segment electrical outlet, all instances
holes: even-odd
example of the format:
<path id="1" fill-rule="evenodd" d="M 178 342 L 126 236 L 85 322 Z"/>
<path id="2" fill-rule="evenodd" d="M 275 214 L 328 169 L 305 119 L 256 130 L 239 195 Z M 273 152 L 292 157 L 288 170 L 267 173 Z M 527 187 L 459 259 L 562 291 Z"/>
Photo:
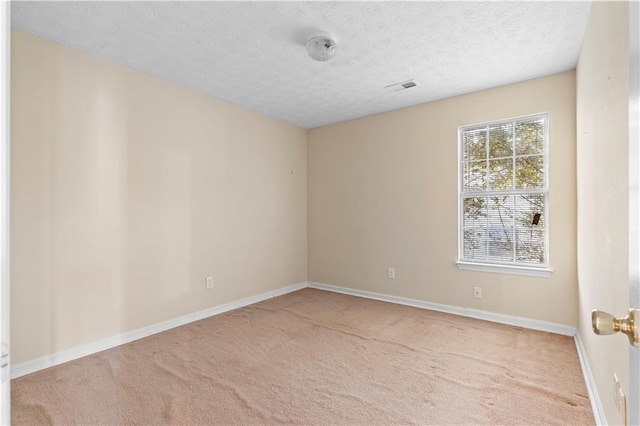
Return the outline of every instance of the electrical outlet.
<path id="1" fill-rule="evenodd" d="M 208 291 L 208 289 L 212 289 L 214 285 L 214 281 L 212 276 L 208 277 L 207 277 L 205 281 L 205 287 Z"/>
<path id="2" fill-rule="evenodd" d="M 393 268 L 388 268 L 388 278 L 391 279 L 395 279 L 395 269 Z"/>
<path id="3" fill-rule="evenodd" d="M 474 297 L 480 299 L 482 298 L 482 288 L 480 287 L 474 287 Z"/>

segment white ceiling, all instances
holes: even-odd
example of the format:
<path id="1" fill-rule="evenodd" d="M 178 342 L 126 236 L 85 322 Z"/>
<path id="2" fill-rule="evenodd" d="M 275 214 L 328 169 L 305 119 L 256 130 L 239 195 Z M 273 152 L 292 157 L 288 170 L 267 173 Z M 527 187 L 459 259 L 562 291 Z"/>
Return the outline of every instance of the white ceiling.
<path id="1" fill-rule="evenodd" d="M 589 2 L 138 2 L 12 2 L 12 26 L 37 35 L 304 128 L 311 128 L 573 69 L 576 64 L 590 9 Z M 338 40 L 337 57 L 327 62 L 315 62 L 306 55 L 305 42 L 316 31 L 328 31 Z M 419 86 L 400 92 L 389 92 L 385 86 L 415 78 Z"/>

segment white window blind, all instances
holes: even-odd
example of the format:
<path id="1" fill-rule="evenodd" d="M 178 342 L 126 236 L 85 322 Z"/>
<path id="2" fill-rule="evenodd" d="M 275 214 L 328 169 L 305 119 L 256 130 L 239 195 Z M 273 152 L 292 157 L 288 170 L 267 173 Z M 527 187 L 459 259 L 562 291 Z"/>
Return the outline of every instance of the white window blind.
<path id="1" fill-rule="evenodd" d="M 547 173 L 548 119 L 547 114 L 459 128 L 460 158 L 460 228 L 459 261 L 513 266 L 548 267 L 548 184 Z"/>

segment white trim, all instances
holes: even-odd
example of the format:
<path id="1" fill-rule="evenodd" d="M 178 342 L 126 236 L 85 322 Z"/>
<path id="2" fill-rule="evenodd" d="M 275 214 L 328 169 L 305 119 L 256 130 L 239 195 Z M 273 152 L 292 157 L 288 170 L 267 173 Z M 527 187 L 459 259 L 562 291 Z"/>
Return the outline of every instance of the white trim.
<path id="1" fill-rule="evenodd" d="M 313 282 L 309 282 L 307 287 L 323 290 L 355 296 L 425 309 L 442 312 L 494 322 L 558 334 L 569 336 L 574 336 L 576 333 L 576 328 L 571 326 L 559 324 L 538 320 L 495 313 L 491 312 L 436 303 L 372 292 L 352 289 L 348 288 Z"/>
<path id="2" fill-rule="evenodd" d="M 309 282 L 307 287 L 311 288 L 349 295 L 359 297 L 376 300 L 425 309 L 465 316 L 465 308 L 448 305 L 434 303 L 396 296 L 360 290 L 337 286 L 314 282 Z"/>
<path id="3" fill-rule="evenodd" d="M 629 6 L 628 36 L 629 44 L 628 56 L 629 60 L 628 111 L 629 124 L 628 137 L 629 178 L 628 227 L 629 278 L 628 282 L 629 308 L 640 308 L 640 195 L 638 190 L 640 183 L 640 152 L 639 147 L 640 133 L 640 7 L 637 1 L 630 1 Z M 627 423 L 633 425 L 640 425 L 640 348 L 629 346 L 629 386 L 627 396 Z"/>
<path id="4" fill-rule="evenodd" d="M 10 147 L 11 143 L 10 118 L 10 109 L 11 51 L 11 6 L 10 1 L 2 0 L 0 4 L 0 29 L 1 33 L 0 74 L 1 95 L 0 100 L 0 127 L 2 134 L 0 138 L 0 257 L 0 337 L 2 350 L 6 356 L 3 360 L 10 364 L 10 239 L 9 235 L 10 231 L 9 221 L 10 211 Z M 1 369 L 0 398 L 0 423 L 5 424 L 10 424 L 11 413 L 10 394 L 9 366 Z"/>
<path id="5" fill-rule="evenodd" d="M 596 424 L 606 426 L 607 424 L 606 416 L 598 392 L 596 382 L 589 364 L 585 349 L 579 332 L 577 332 L 574 337 L 575 342 L 578 355 L 582 369 L 588 394 Z"/>
<path id="6" fill-rule="evenodd" d="M 470 129 L 475 127 L 482 128 L 482 127 L 512 122 L 519 121 L 525 121 L 529 119 L 533 119 L 547 115 L 549 115 L 549 111 L 544 111 L 542 112 L 529 114 L 507 118 L 493 120 L 458 126 L 458 130 L 463 129 Z"/>
<path id="7" fill-rule="evenodd" d="M 548 277 L 555 271 L 549 268 L 517 266 L 513 265 L 495 264 L 460 261 L 455 261 L 457 267 L 462 270 L 497 273 L 541 277 Z"/>
<path id="8" fill-rule="evenodd" d="M 305 288 L 307 283 L 303 282 L 297 284 L 270 291 L 186 315 L 156 324 L 114 336 L 91 343 L 52 354 L 16 365 L 11 367 L 11 375 L 12 379 L 89 355 L 124 344 L 158 333 L 196 321 L 256 303 L 289 293 Z"/>
<path id="9" fill-rule="evenodd" d="M 519 190 L 517 189 L 515 190 L 506 190 L 500 191 L 500 195 L 520 195 L 524 194 L 529 195 L 544 195 L 546 190 L 534 189 L 523 189 Z M 464 197 L 488 197 L 497 195 L 495 191 L 490 191 L 485 190 L 481 191 L 464 191 Z M 529 155 L 516 156 L 517 158 L 538 156 L 538 157 L 542 157 L 542 154 L 531 154 Z M 498 160 L 503 158 L 491 158 L 491 161 Z M 505 159 L 513 159 L 514 156 L 504 158 Z M 477 161 L 486 161 L 484 160 L 474 160 Z"/>

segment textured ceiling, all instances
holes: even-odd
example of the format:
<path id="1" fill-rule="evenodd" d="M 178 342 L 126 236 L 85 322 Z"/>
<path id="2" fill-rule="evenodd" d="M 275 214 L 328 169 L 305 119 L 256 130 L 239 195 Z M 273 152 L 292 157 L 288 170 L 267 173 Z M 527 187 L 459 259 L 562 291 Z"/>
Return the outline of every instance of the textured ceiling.
<path id="1" fill-rule="evenodd" d="M 573 69 L 576 64 L 590 9 L 590 2 L 135 2 L 14 2 L 12 6 L 12 26 L 37 35 L 304 128 L 311 128 Z M 306 55 L 305 42 L 316 31 L 328 31 L 338 40 L 337 57 L 327 62 L 315 62 Z M 417 80 L 417 87 L 394 93 L 384 87 L 411 79 Z"/>

